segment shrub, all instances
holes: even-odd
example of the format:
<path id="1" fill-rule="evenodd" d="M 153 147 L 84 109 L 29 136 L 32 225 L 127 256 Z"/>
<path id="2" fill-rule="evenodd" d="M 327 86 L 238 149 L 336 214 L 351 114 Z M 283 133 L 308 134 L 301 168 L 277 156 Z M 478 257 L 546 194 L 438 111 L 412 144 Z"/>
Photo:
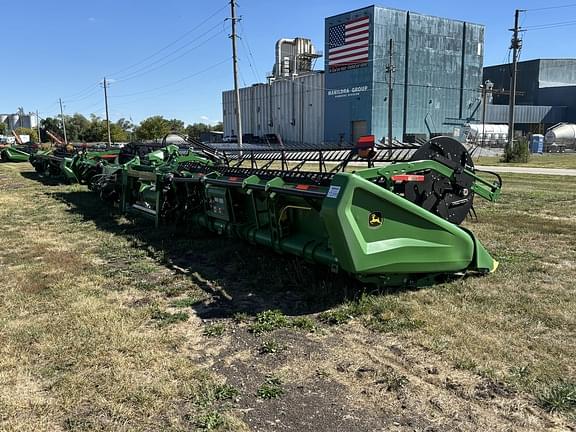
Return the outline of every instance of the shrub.
<path id="1" fill-rule="evenodd" d="M 512 148 L 506 146 L 504 154 L 502 158 L 502 162 L 511 163 L 524 163 L 528 162 L 529 156 L 529 144 L 527 139 L 522 138 L 517 140 L 514 144 Z"/>

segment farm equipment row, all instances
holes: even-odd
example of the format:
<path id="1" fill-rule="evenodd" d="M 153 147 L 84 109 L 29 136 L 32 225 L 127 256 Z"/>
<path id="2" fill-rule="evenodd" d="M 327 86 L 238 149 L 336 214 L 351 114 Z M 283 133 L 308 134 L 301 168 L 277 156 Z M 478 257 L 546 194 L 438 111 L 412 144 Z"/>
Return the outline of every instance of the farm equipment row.
<path id="1" fill-rule="evenodd" d="M 137 213 L 153 220 L 156 225 L 168 223 L 198 226 L 209 231 L 271 248 L 280 253 L 297 255 L 308 261 L 328 266 L 333 272 L 345 272 L 364 282 L 380 285 L 402 285 L 430 281 L 451 274 L 467 272 L 487 273 L 495 270 L 498 264 L 469 230 L 459 226 L 473 209 L 474 195 L 494 202 L 499 197 L 502 183 L 497 174 L 490 182 L 479 175 L 467 150 L 457 141 L 448 137 L 437 137 L 420 146 L 381 147 L 370 137 L 362 137 L 355 148 L 299 149 L 257 149 L 245 150 L 217 148 L 195 141 L 184 140 L 179 144 L 130 144 L 118 151 L 38 152 L 29 159 L 40 175 L 56 176 L 86 184 L 104 200 L 115 206 L 123 213 Z"/>

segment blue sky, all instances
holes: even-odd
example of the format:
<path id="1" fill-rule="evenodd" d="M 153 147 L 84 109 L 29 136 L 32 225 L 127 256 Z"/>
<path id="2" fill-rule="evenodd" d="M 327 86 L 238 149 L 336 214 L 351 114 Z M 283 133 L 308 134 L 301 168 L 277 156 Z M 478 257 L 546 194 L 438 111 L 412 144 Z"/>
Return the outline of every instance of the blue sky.
<path id="1" fill-rule="evenodd" d="M 149 116 L 159 114 L 189 123 L 221 120 L 221 91 L 232 87 L 232 69 L 229 33 L 229 9 L 227 0 L 200 1 L 189 0 L 139 1 L 135 0 L 61 1 L 29 0 L 25 2 L 3 1 L 0 31 L 4 45 L 0 93 L 0 112 L 15 112 L 20 105 L 27 111 L 40 110 L 41 117 L 58 114 L 58 97 L 63 98 L 66 114 L 75 113 L 105 115 L 102 90 L 98 83 L 105 75 L 111 82 L 109 90 L 111 119 L 130 118 L 137 122 Z M 263 80 L 272 67 L 275 41 L 280 37 L 310 37 L 320 51 L 324 49 L 324 17 L 371 5 L 367 1 L 349 0 L 293 0 L 286 2 L 259 0 L 238 0 L 238 13 L 241 17 L 239 51 L 242 86 Z M 482 3 L 418 0 L 410 1 L 390 0 L 375 4 L 478 23 L 486 25 L 485 66 L 506 61 L 515 8 L 528 9 L 521 21 L 524 27 L 576 20 L 576 7 L 539 10 L 534 9 L 571 3 L 567 0 L 552 3 L 543 0 L 509 1 L 486 0 Z M 571 41 L 576 26 L 570 24 L 559 27 L 524 32 L 522 59 L 575 57 L 576 53 Z"/>

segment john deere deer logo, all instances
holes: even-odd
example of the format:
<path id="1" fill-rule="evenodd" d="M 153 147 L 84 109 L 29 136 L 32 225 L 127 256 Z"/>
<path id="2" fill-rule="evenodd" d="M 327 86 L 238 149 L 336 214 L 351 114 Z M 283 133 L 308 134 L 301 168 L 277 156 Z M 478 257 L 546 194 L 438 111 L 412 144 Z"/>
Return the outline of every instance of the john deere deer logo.
<path id="1" fill-rule="evenodd" d="M 369 226 L 372 227 L 378 227 L 383 224 L 382 223 L 382 213 L 378 211 L 375 211 L 370 213 L 369 218 Z"/>

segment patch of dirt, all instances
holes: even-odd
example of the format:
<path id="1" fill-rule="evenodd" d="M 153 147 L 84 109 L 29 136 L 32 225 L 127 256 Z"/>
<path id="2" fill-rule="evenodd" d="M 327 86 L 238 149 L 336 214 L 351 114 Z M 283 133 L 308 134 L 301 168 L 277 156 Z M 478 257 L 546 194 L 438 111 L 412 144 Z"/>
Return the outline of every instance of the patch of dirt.
<path id="1" fill-rule="evenodd" d="M 286 329 L 282 329 L 266 335 L 257 336 L 247 332 L 245 328 L 239 328 L 234 330 L 226 345 L 212 361 L 211 370 L 226 378 L 226 382 L 241 391 L 233 411 L 254 431 L 335 431 L 379 431 L 387 424 L 392 425 L 393 418 L 383 419 L 367 412 L 361 407 L 346 403 L 348 395 L 345 387 L 319 370 L 314 370 L 302 375 L 302 381 L 291 376 L 293 371 L 284 371 L 286 365 L 297 359 L 308 361 L 316 357 L 316 353 L 323 353 L 322 338 L 318 338 Z M 257 396 L 257 392 L 268 376 L 277 376 L 282 382 L 283 393 L 280 397 L 268 400 L 263 400 Z M 282 347 L 278 353 L 262 354 L 259 349 L 263 342 L 274 339 Z"/>
<path id="2" fill-rule="evenodd" d="M 234 402 L 232 411 L 255 431 L 434 431 L 567 430 L 551 416 L 534 408 L 531 402 L 502 383 L 481 377 L 471 372 L 456 369 L 435 354 L 400 337 L 375 333 L 356 323 L 334 328 L 322 328 L 319 332 L 306 334 L 294 329 L 282 329 L 260 335 L 250 333 L 245 324 L 237 324 L 229 320 L 219 320 L 227 324 L 226 337 L 222 339 L 206 338 L 198 359 L 240 391 Z M 258 389 L 270 375 L 280 378 L 284 392 L 280 397 L 268 400 L 260 399 L 257 394 Z M 262 343 L 274 340 L 280 348 L 277 353 L 261 354 Z"/>

